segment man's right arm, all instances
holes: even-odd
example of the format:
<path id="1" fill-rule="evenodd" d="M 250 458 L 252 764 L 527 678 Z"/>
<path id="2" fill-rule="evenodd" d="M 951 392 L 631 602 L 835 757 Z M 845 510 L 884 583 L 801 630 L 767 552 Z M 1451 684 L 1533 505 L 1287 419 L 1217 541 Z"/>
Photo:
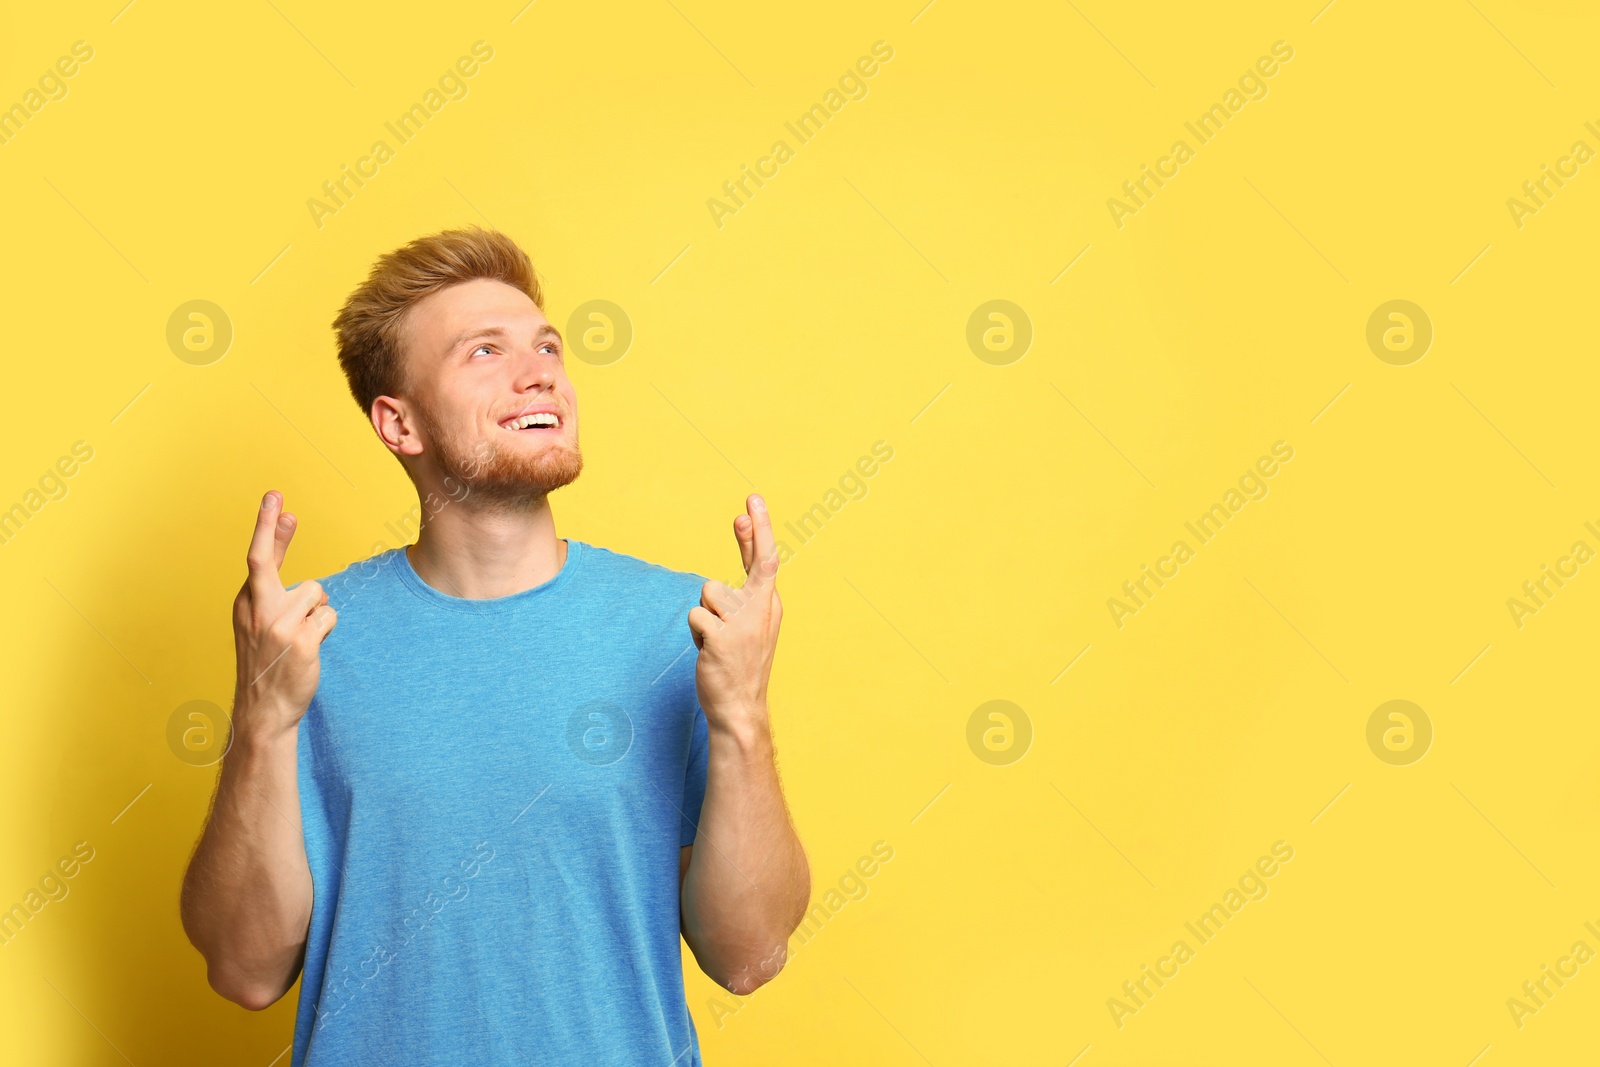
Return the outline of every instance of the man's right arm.
<path id="1" fill-rule="evenodd" d="M 301 581 L 292 592 L 283 588 L 278 572 L 296 525 L 292 515 L 280 515 L 281 498 L 273 491 L 264 500 L 247 558 L 249 575 L 233 607 L 238 666 L 230 748 L 223 760 L 211 811 L 182 883 L 180 910 L 185 931 L 207 962 L 208 983 L 223 997 L 256 1011 L 272 1005 L 291 988 L 303 964 L 313 899 L 313 885 L 303 839 L 298 789 L 297 728 L 314 694 L 320 673 L 320 644 L 337 621 L 320 584 Z"/>

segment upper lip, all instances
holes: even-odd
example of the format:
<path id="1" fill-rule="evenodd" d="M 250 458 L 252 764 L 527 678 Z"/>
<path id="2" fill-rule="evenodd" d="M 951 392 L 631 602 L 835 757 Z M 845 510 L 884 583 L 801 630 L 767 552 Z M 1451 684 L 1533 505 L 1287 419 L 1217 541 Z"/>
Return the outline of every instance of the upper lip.
<path id="1" fill-rule="evenodd" d="M 557 405 L 546 404 L 529 407 L 500 419 L 498 425 L 503 427 L 510 422 L 525 416 L 535 414 L 552 414 L 557 417 L 558 425 L 564 422 Z"/>

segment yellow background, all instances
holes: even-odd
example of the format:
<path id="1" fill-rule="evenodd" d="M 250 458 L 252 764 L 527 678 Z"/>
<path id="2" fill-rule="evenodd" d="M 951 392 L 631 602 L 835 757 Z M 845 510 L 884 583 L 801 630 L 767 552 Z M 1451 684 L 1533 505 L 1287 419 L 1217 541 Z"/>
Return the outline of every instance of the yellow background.
<path id="1" fill-rule="evenodd" d="M 18 100 L 77 39 L 95 55 L 0 153 L 6 369 L 0 508 L 18 502 L 78 439 L 95 455 L 0 553 L 6 697 L 0 907 L 17 901 L 80 839 L 96 856 L 0 955 L 0 1058 L 9 1063 L 269 1064 L 290 1042 L 297 991 L 256 1015 L 214 996 L 177 920 L 177 888 L 215 777 L 174 757 L 165 730 L 179 704 L 232 698 L 230 611 L 258 498 L 275 486 L 302 520 L 285 579 L 323 576 L 371 553 L 416 498 L 349 398 L 333 356 L 330 318 L 377 253 L 444 226 L 492 222 L 526 245 L 546 279 L 552 321 L 595 298 L 624 307 L 636 339 L 618 363 L 570 366 L 582 404 L 586 473 L 554 499 L 562 534 L 722 578 L 739 571 L 729 522 L 754 484 L 792 522 L 882 439 L 895 455 L 783 571 L 786 618 L 772 690 L 782 774 L 821 898 L 880 839 L 895 855 L 770 984 L 718 1025 L 714 986 L 689 964 L 689 1001 L 709 1064 L 1556 1064 L 1592 1054 L 1600 968 L 1592 962 L 1519 1029 L 1505 1003 L 1600 923 L 1591 639 L 1600 615 L 1593 563 L 1518 628 L 1505 603 L 1600 521 L 1594 454 L 1593 261 L 1600 179 L 1592 162 L 1519 229 L 1506 202 L 1600 123 L 1593 15 L 1579 2 L 1112 4 L 833 3 L 780 9 L 705 0 L 374 5 L 365 12 L 298 0 L 8 5 L 0 21 L 0 104 Z M 1121 629 L 1105 604 L 1280 439 L 1294 460 Z M 495 56 L 341 211 L 316 226 L 306 205 L 479 39 Z M 1137 1014 L 1115 1025 L 1107 1004 L 1280 839 L 1295 858 Z M 205 367 L 179 361 L 164 340 L 169 314 L 194 298 L 225 308 L 236 335 L 225 357 Z M 1009 366 L 980 361 L 964 339 L 972 310 L 992 298 L 1016 302 L 1033 323 L 1032 348 Z M 1366 345 L 1367 318 L 1392 298 L 1418 303 L 1436 332 L 1423 359 L 1393 367 Z M 1393 767 L 1367 747 L 1367 717 L 1391 698 L 1423 707 L 1435 734 L 1421 761 Z M 988 765 L 966 743 L 972 710 L 997 698 L 1024 708 L 1034 739 L 1019 762 Z M 784 130 L 880 39 L 895 53 L 809 145 Z M 1208 145 L 1184 131 L 1281 39 L 1295 54 Z M 1119 229 L 1106 202 L 1182 137 L 1196 157 Z M 706 203 L 781 138 L 795 157 L 719 229 Z"/>

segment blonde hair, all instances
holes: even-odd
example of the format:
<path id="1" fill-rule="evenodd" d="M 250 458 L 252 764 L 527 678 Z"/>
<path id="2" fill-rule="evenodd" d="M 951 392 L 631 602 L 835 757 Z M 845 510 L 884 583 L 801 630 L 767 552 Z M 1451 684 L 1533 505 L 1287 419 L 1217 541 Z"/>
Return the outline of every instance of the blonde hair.
<path id="1" fill-rule="evenodd" d="M 365 281 L 350 295 L 332 323 L 338 339 L 338 358 L 354 398 L 366 415 L 379 395 L 399 396 L 407 387 L 400 332 L 404 317 L 413 305 L 431 294 L 460 283 L 481 278 L 496 280 L 523 291 L 543 311 L 542 289 L 529 257 L 512 239 L 499 232 L 474 226 L 421 237 L 378 258 Z"/>

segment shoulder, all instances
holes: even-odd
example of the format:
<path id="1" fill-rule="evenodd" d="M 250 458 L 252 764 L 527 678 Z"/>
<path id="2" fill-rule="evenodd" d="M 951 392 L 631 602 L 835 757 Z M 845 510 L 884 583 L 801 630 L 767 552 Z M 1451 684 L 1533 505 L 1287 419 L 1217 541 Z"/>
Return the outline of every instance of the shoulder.
<path id="1" fill-rule="evenodd" d="M 573 541 L 582 545 L 582 574 L 587 581 L 637 597 L 674 603 L 686 599 L 698 601 L 702 587 L 708 579 L 695 572 L 678 570 L 590 543 Z"/>
<path id="2" fill-rule="evenodd" d="M 341 611 L 365 590 L 369 590 L 390 574 L 394 556 L 405 549 L 401 547 L 381 551 L 364 559 L 353 562 L 339 571 L 315 579 L 327 595 L 331 606 L 337 611 Z M 291 590 L 300 582 L 286 587 Z"/>

